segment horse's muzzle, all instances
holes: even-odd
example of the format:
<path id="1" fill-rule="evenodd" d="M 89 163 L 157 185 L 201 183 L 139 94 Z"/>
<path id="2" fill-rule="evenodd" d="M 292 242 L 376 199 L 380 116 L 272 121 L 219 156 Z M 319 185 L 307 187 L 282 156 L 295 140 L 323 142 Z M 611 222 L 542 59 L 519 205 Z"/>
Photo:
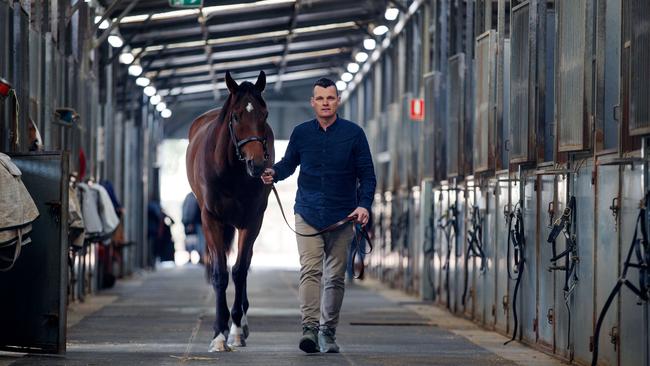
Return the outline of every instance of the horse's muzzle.
<path id="1" fill-rule="evenodd" d="M 254 160 L 253 159 L 250 159 L 246 160 L 246 168 L 247 172 L 251 177 L 256 178 L 260 178 L 265 169 L 265 166 L 263 162 L 260 164 L 256 164 Z"/>

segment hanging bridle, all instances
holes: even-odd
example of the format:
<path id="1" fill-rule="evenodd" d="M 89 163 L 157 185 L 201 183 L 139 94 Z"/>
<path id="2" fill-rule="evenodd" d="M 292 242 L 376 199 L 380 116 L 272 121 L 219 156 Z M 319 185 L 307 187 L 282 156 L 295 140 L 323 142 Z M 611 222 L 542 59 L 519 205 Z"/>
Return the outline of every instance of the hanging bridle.
<path id="1" fill-rule="evenodd" d="M 241 151 L 241 150 L 245 144 L 256 141 L 262 143 L 264 152 L 264 160 L 265 162 L 270 158 L 268 151 L 267 145 L 267 141 L 266 137 L 251 136 L 242 140 L 238 140 L 235 134 L 233 125 L 233 121 L 237 122 L 237 118 L 234 113 L 231 112 L 231 115 L 228 126 L 231 139 L 235 148 L 236 155 L 238 160 L 242 161 L 246 160 Z"/>

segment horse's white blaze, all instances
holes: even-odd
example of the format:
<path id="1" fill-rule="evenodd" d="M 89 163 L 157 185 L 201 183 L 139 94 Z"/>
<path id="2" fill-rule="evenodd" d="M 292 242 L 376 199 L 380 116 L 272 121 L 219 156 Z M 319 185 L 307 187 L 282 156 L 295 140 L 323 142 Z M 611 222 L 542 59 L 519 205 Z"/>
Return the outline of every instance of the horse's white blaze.
<path id="1" fill-rule="evenodd" d="M 247 104 L 246 109 L 249 113 L 253 111 L 254 109 L 254 108 L 251 102 L 247 102 L 249 103 Z"/>
<path id="2" fill-rule="evenodd" d="M 209 346 L 208 352 L 218 352 L 231 351 L 231 350 L 226 343 L 226 338 L 224 334 L 223 333 L 219 333 L 219 335 L 213 339 Z"/>

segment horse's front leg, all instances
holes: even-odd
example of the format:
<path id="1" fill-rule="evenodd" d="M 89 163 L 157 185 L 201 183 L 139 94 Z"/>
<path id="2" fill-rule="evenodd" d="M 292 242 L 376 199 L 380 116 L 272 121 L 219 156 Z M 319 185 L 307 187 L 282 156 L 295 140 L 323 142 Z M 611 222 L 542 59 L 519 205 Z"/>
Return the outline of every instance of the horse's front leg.
<path id="1" fill-rule="evenodd" d="M 214 352 L 231 351 L 227 344 L 229 315 L 226 298 L 226 291 L 229 280 L 226 257 L 227 249 L 234 236 L 234 228 L 224 224 L 214 219 L 211 215 L 204 211 L 202 214 L 202 224 L 206 238 L 206 243 L 208 247 L 207 254 L 208 256 L 206 264 L 215 293 L 216 301 L 216 318 L 213 326 L 214 332 L 214 337 L 209 346 L 209 351 Z"/>
<path id="2" fill-rule="evenodd" d="M 237 347 L 242 347 L 246 345 L 245 340 L 248 335 L 248 323 L 246 317 L 246 313 L 248 309 L 248 301 L 246 291 L 246 284 L 248 272 L 251 262 L 254 242 L 258 235 L 262 221 L 261 217 L 258 222 L 249 227 L 238 231 L 238 257 L 232 271 L 233 281 L 235 285 L 235 298 L 231 312 L 233 321 L 231 327 L 228 339 L 228 344 Z"/>

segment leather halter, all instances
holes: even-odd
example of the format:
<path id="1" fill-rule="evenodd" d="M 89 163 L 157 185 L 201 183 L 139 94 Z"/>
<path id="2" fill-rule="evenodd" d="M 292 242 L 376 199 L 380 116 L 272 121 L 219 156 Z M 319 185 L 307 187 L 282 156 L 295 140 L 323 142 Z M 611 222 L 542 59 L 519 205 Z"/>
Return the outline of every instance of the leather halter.
<path id="1" fill-rule="evenodd" d="M 236 116 L 231 111 L 231 115 L 228 126 L 231 139 L 235 148 L 237 158 L 241 161 L 245 161 L 246 160 L 241 151 L 242 148 L 245 144 L 256 141 L 262 143 L 264 152 L 264 161 L 267 161 L 269 159 L 269 155 L 267 145 L 267 139 L 264 137 L 255 136 L 251 136 L 242 140 L 238 140 L 235 134 L 233 125 L 233 121 L 236 120 Z"/>

